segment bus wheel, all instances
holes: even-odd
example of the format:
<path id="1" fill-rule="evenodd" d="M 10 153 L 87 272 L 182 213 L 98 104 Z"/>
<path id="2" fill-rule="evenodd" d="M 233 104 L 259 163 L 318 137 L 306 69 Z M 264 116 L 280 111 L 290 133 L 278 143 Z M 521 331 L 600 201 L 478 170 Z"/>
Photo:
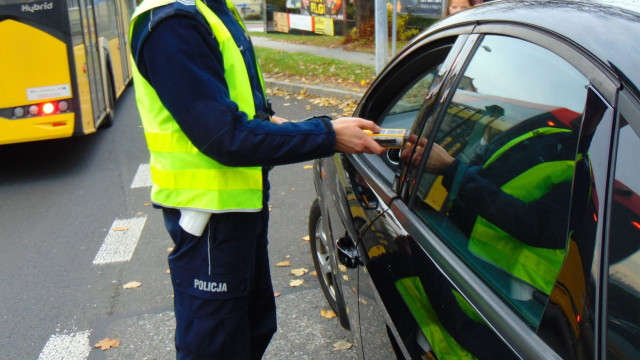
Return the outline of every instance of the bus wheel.
<path id="1" fill-rule="evenodd" d="M 107 106 L 108 112 L 103 121 L 101 127 L 108 128 L 112 126 L 114 122 L 115 116 L 115 93 L 113 85 L 112 77 L 110 74 L 107 79 L 108 83 Z"/>

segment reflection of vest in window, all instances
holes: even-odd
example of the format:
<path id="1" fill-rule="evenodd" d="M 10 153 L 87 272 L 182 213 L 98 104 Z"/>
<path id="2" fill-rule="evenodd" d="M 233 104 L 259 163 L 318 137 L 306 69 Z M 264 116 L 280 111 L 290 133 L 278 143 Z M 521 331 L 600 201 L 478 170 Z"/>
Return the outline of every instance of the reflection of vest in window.
<path id="1" fill-rule="evenodd" d="M 182 131 L 175 120 L 163 105 L 154 89 L 139 72 L 133 60 L 133 76 L 137 103 L 144 129 L 146 140 L 151 155 L 150 166 L 153 185 L 151 196 L 153 202 L 168 207 L 198 209 L 212 212 L 259 211 L 262 207 L 262 171 L 260 167 L 227 167 L 200 152 Z M 200 0 L 195 0 L 195 6 L 210 26 L 223 56 L 225 78 L 228 86 L 231 98 L 251 120 L 255 113 L 253 95 L 244 59 L 229 31 L 219 17 Z M 145 0 L 132 16 L 131 30 L 137 18 L 142 14 L 158 7 L 175 3 L 175 0 Z M 230 0 L 227 0 L 227 5 L 239 23 L 242 23 Z M 214 122 L 215 114 L 211 114 Z"/>
<path id="2" fill-rule="evenodd" d="M 449 333 L 439 319 L 438 316 L 425 292 L 418 276 L 400 278 L 394 284 L 413 315 L 438 359 L 477 359 L 474 356 L 461 346 L 456 341 Z M 461 306 L 465 303 L 475 315 L 469 315 L 475 320 L 482 321 L 475 311 L 460 294 L 460 299 L 456 298 Z"/>
<path id="3" fill-rule="evenodd" d="M 478 215 L 470 236 L 469 250 L 501 268 L 518 278 L 530 284 L 547 295 L 551 292 L 563 262 L 565 249 L 549 249 L 530 246 L 523 243 L 480 216 Z M 555 185 L 572 180 L 575 166 L 575 159 L 569 160 L 550 161 L 541 163 L 530 168 L 510 180 L 501 187 L 502 191 L 526 203 L 539 199 L 552 189 Z M 484 168 L 488 167 L 498 158 L 523 141 L 536 136 L 543 136 L 563 132 L 570 132 L 571 130 L 552 128 L 541 128 L 518 137 L 504 145 L 485 163 Z"/>

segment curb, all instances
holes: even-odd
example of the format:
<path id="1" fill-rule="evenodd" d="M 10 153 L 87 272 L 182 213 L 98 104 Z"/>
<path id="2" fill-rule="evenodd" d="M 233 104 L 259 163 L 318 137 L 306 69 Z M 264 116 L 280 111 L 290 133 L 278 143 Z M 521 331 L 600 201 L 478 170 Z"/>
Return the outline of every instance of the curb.
<path id="1" fill-rule="evenodd" d="M 264 79 L 265 86 L 274 88 L 278 88 L 287 92 L 298 93 L 306 89 L 305 93 L 323 97 L 345 98 L 349 97 L 353 98 L 358 102 L 364 93 L 355 91 L 345 90 L 316 85 L 306 84 L 276 80 L 267 78 Z"/>

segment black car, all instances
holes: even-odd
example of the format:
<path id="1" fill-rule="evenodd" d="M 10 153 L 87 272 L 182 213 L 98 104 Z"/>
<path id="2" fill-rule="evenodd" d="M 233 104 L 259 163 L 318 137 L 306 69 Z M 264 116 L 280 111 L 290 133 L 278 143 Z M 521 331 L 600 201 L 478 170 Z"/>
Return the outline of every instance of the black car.
<path id="1" fill-rule="evenodd" d="M 345 328 L 350 329 L 360 357 L 368 359 L 513 359 L 640 359 L 640 99 L 640 3 L 629 1 L 544 1 L 523 0 L 490 2 L 444 19 L 411 41 L 386 67 L 363 97 L 354 115 L 376 121 L 382 128 L 407 129 L 406 145 L 399 149 L 389 149 L 385 155 L 337 155 L 314 162 L 317 199 L 311 207 L 309 223 L 313 259 L 324 293 Z"/>

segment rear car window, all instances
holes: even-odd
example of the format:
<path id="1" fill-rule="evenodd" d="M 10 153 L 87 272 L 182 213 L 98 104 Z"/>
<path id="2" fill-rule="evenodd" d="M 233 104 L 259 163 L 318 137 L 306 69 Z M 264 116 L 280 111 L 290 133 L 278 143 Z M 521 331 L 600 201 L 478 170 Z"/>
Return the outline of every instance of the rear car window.
<path id="1" fill-rule="evenodd" d="M 640 251 L 640 183 L 637 171 L 637 156 L 640 152 L 640 137 L 622 116 L 619 121 L 617 156 L 615 162 L 615 177 L 611 205 L 611 211 L 609 231 L 607 313 L 607 352 L 609 358 L 640 358 L 640 345 L 637 340 L 640 335 Z"/>

